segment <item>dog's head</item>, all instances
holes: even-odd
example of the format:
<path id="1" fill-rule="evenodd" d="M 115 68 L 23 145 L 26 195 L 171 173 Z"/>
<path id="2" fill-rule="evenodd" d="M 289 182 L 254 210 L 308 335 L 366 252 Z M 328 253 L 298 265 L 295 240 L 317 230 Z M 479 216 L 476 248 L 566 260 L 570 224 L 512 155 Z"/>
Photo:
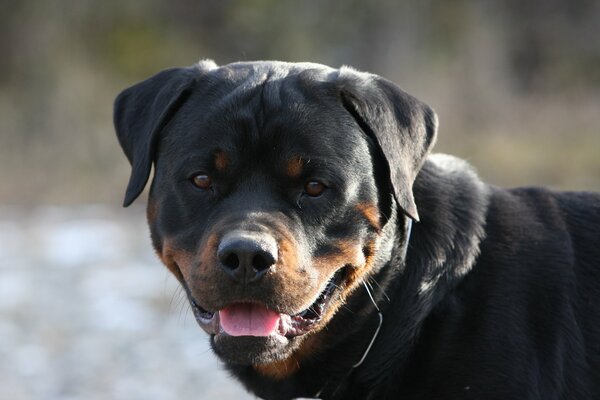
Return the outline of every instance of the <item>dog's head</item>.
<path id="1" fill-rule="evenodd" d="M 124 203 L 127 207 L 142 192 L 154 164 L 154 175 L 148 205 L 148 218 L 154 246 L 160 258 L 183 285 L 200 326 L 211 335 L 215 352 L 227 362 L 238 364 L 267 364 L 288 358 L 306 338 L 324 328 L 360 282 L 375 271 L 386 257 L 381 246 L 383 233 L 397 208 L 411 219 L 419 219 L 412 193 L 412 183 L 436 135 L 436 116 L 431 109 L 382 78 L 347 68 L 336 70 L 321 65 L 272 62 L 238 63 L 219 67 L 209 60 L 190 67 L 166 70 L 123 91 L 116 100 L 114 119 L 118 138 L 133 168 Z"/>

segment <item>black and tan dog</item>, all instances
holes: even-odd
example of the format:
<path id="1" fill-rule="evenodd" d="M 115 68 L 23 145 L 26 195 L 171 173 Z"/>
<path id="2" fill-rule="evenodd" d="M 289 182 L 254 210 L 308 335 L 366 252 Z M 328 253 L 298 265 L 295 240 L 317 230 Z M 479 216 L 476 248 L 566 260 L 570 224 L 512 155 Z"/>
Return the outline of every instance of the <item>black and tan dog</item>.
<path id="1" fill-rule="evenodd" d="M 251 62 L 218 66 L 209 60 L 190 67 L 166 70 L 121 92 L 115 103 L 115 125 L 120 142 L 133 168 L 124 203 L 128 206 L 143 190 L 154 164 L 154 175 L 147 209 L 153 244 L 159 256 L 184 287 L 199 325 L 210 335 L 212 347 L 231 372 L 252 392 L 265 399 L 319 397 L 326 399 L 600 399 L 600 195 L 589 193 L 559 193 L 537 188 L 505 190 L 483 184 L 467 164 L 449 156 L 427 155 L 435 140 L 438 121 L 433 110 L 382 78 L 348 68 L 334 69 L 311 63 Z"/>

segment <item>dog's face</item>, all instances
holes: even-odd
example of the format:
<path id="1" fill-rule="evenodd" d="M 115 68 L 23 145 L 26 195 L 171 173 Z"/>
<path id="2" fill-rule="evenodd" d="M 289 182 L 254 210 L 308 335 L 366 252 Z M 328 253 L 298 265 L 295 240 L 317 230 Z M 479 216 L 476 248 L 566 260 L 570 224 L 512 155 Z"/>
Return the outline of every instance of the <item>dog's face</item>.
<path id="1" fill-rule="evenodd" d="M 226 359 L 236 362 L 263 362 L 286 356 L 306 334 L 322 328 L 368 268 L 368 261 L 377 246 L 377 233 L 381 226 L 376 186 L 366 137 L 352 123 L 350 115 L 326 116 L 322 110 L 332 109 L 327 98 L 308 101 L 302 93 L 295 94 L 296 102 L 263 101 L 282 90 L 294 90 L 294 82 L 267 82 L 238 94 L 225 85 L 216 85 L 213 101 L 206 101 L 204 90 L 193 93 L 165 129 L 156 157 L 156 171 L 150 198 L 150 224 L 155 246 L 162 258 L 185 286 L 198 322 L 213 337 L 214 349 Z"/>
<path id="2" fill-rule="evenodd" d="M 304 340 L 324 328 L 357 286 L 380 266 L 382 231 L 397 203 L 407 215 L 417 218 L 411 191 L 412 181 L 435 134 L 435 116 L 428 108 L 385 81 L 350 70 L 336 70 L 312 64 L 256 63 L 234 64 L 219 68 L 207 61 L 191 68 L 168 70 L 121 93 L 115 105 L 115 123 L 122 146 L 134 166 L 125 204 L 131 203 L 144 187 L 152 162 L 156 168 L 147 209 L 153 244 L 159 256 L 184 287 L 199 325 L 211 335 L 214 351 L 227 362 L 238 364 L 267 364 L 289 358 Z M 403 107 L 400 114 L 394 108 L 399 96 Z"/>

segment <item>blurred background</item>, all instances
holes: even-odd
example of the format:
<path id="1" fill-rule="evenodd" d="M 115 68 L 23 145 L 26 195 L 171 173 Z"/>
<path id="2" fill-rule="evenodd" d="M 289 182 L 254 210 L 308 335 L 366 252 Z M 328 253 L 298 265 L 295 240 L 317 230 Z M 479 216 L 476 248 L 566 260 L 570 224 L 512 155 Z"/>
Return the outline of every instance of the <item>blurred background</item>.
<path id="1" fill-rule="evenodd" d="M 457 155 L 470 161 L 486 181 L 503 186 L 537 184 L 562 189 L 600 189 L 600 4 L 593 0 L 537 0 L 365 1 L 187 0 L 176 1 L 93 0 L 0 1 L 0 399 L 237 399 L 252 398 L 229 379 L 211 354 L 204 334 L 198 329 L 178 287 L 152 254 L 143 215 L 144 197 L 128 210 L 119 209 L 130 168 L 116 141 L 112 125 L 112 102 L 118 91 L 166 67 L 191 64 L 204 57 L 222 64 L 240 60 L 269 59 L 318 62 L 333 66 L 348 65 L 382 75 L 434 107 L 440 118 L 439 140 L 435 150 Z"/>

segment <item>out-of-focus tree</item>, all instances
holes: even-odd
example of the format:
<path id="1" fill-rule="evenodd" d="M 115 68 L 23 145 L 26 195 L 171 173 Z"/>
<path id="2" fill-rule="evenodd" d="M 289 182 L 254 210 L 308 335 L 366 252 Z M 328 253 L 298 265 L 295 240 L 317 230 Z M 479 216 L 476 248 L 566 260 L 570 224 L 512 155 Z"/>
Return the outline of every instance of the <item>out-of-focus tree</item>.
<path id="1" fill-rule="evenodd" d="M 76 0 L 22 0 L 0 2 L 0 183 L 0 203 L 107 201 L 117 203 L 129 169 L 119 150 L 111 126 L 111 101 L 121 88 L 171 65 L 188 65 L 201 58 L 214 58 L 218 63 L 254 59 L 308 60 L 337 66 L 347 64 L 388 77 L 437 108 L 442 123 L 439 148 L 465 156 L 478 166 L 484 177 L 500 184 L 521 184 L 526 180 L 566 187 L 600 187 L 599 135 L 598 104 L 600 97 L 600 2 L 593 0 L 562 0 L 500 1 L 485 0 L 411 1 L 308 0 L 301 2 L 270 0 L 182 0 L 171 2 L 155 0 Z"/>

